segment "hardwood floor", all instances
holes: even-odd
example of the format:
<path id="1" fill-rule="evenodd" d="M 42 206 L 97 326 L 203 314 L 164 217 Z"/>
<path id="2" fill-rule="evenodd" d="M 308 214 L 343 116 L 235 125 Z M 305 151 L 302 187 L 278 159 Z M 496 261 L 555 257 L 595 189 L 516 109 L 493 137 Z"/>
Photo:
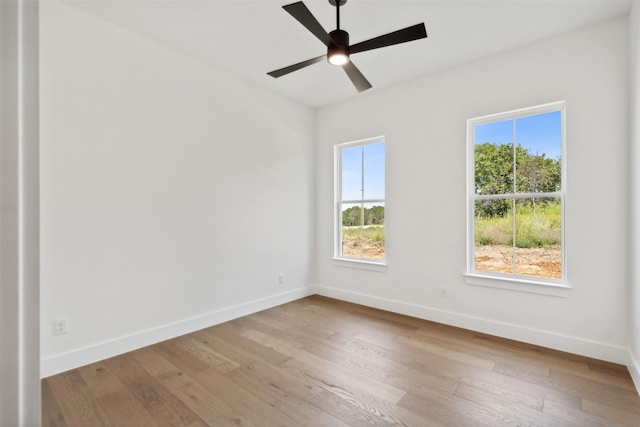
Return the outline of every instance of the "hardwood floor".
<path id="1" fill-rule="evenodd" d="M 625 367 L 321 297 L 313 296 L 48 378 L 42 380 L 43 426 L 118 426 L 372 426 L 496 426 L 500 425 L 589 426 L 640 426 L 640 399 Z"/>

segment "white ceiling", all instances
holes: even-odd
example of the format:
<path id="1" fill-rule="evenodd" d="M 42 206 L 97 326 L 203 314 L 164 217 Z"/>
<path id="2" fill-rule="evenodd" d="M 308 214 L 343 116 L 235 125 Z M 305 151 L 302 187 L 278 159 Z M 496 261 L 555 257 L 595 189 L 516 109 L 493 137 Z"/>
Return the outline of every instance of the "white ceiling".
<path id="1" fill-rule="evenodd" d="M 259 85 L 264 86 L 311 107 L 322 107 L 359 95 L 343 71 L 323 61 L 278 79 L 267 76 L 267 72 L 324 54 L 326 50 L 323 44 L 280 7 L 296 0 L 66 0 L 83 10 Z M 426 24 L 428 39 L 421 40 L 353 55 L 352 60 L 372 84 L 374 91 L 533 42 L 628 14 L 631 0 L 349 0 L 341 9 L 341 28 L 350 32 L 351 44 L 422 22 Z M 304 0 L 306 5 L 327 31 L 335 30 L 335 8 L 326 0 Z"/>

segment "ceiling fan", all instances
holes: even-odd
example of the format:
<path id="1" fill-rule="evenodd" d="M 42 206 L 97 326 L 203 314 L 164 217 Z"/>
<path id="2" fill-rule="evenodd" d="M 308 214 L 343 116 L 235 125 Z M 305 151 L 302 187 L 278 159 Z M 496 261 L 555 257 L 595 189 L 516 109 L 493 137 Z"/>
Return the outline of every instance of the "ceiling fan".
<path id="1" fill-rule="evenodd" d="M 419 24 L 376 37 L 353 45 L 349 45 L 349 34 L 345 31 L 340 29 L 340 6 L 345 4 L 348 0 L 329 0 L 330 5 L 336 6 L 337 28 L 328 34 L 302 1 L 283 6 L 283 8 L 322 42 L 327 48 L 327 54 L 266 73 L 274 78 L 278 78 L 285 75 L 321 61 L 326 58 L 330 64 L 342 67 L 351 81 L 359 92 L 366 90 L 373 87 L 350 59 L 350 55 L 362 52 L 420 39 L 428 37 L 424 23 Z"/>

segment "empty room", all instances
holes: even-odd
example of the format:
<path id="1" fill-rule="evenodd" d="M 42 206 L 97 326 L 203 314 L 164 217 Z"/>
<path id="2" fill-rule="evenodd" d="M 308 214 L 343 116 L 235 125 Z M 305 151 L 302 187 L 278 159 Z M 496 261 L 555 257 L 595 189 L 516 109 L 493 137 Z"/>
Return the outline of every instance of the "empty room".
<path id="1" fill-rule="evenodd" d="M 0 426 L 419 426 L 640 426 L 640 210 L 640 0 L 307 0 L 303 2 L 266 0 L 9 0 L 0 2 L 0 179 L 0 250 Z"/>

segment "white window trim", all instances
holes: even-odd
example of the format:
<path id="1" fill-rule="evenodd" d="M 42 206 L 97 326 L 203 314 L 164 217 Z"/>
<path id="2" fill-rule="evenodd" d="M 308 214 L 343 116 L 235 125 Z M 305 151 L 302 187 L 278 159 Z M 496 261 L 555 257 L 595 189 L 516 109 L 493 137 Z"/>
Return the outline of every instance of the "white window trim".
<path id="1" fill-rule="evenodd" d="M 341 258 L 335 257 L 332 258 L 334 263 L 336 267 L 351 268 L 361 270 L 365 270 L 377 272 L 385 272 L 387 268 L 387 264 L 383 262 L 377 262 L 366 259 L 362 259 L 348 258 L 343 257 Z"/>
<path id="2" fill-rule="evenodd" d="M 566 101 L 560 101 L 542 105 L 474 118 L 467 120 L 467 269 L 463 275 L 467 284 L 547 295 L 567 297 L 571 288 L 567 279 L 565 230 L 566 175 Z M 513 274 L 507 274 L 475 270 L 474 265 L 475 257 L 474 208 L 475 178 L 475 134 L 474 129 L 476 125 L 531 116 L 554 111 L 561 111 L 561 135 L 562 139 L 561 154 L 561 191 L 549 193 L 543 193 L 545 197 L 560 197 L 562 201 L 561 217 L 562 225 L 561 239 L 562 251 L 562 279 L 549 279 Z M 506 194 L 495 196 L 500 197 L 505 196 L 519 198 L 527 194 Z"/>
<path id="3" fill-rule="evenodd" d="M 387 261 L 386 247 L 388 230 L 387 223 L 388 213 L 386 199 L 388 151 L 388 141 L 384 135 L 334 145 L 334 253 L 332 259 L 336 266 L 350 268 L 380 272 L 386 271 Z M 375 203 L 376 201 L 384 203 L 385 211 L 385 258 L 381 260 L 362 258 L 347 257 L 341 255 L 342 233 L 342 214 L 340 207 L 342 203 Z M 361 145 L 373 144 L 376 143 L 385 143 L 385 199 L 358 200 L 354 201 L 348 200 L 342 200 L 342 172 L 341 149 Z"/>

